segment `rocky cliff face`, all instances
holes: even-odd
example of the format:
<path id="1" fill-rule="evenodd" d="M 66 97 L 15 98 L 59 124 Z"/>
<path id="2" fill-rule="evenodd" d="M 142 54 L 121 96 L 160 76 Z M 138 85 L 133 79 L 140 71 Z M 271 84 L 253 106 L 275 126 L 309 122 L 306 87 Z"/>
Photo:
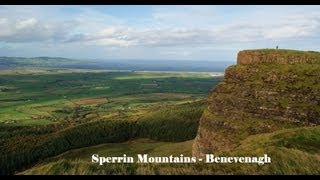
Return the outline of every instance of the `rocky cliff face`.
<path id="1" fill-rule="evenodd" d="M 287 64 L 308 64 L 319 63 L 320 58 L 320 54 L 319 52 L 309 51 L 305 52 L 292 50 L 287 50 L 269 49 L 267 50 L 247 50 L 241 51 L 238 53 L 237 64 L 241 64 L 243 65 L 255 63 L 268 63 Z"/>
<path id="2" fill-rule="evenodd" d="M 224 80 L 211 91 L 208 100 L 208 107 L 204 112 L 201 118 L 197 136 L 193 146 L 193 152 L 194 156 L 200 156 L 206 153 L 220 153 L 231 150 L 240 145 L 241 141 L 250 135 L 270 132 L 282 129 L 303 126 L 311 126 L 320 124 L 320 53 L 314 52 L 306 52 L 287 50 L 249 50 L 239 52 L 237 61 L 237 65 L 226 68 Z"/>

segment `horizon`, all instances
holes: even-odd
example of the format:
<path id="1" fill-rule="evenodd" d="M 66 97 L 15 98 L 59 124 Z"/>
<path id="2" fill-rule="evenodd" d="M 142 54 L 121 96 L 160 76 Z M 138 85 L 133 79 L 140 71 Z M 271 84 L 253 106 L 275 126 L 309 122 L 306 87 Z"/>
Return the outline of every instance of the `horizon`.
<path id="1" fill-rule="evenodd" d="M 68 57 L 50 56 L 0 56 L 0 58 L 26 58 L 30 59 L 35 58 L 52 58 L 63 59 L 67 59 L 81 61 L 89 60 L 90 61 L 124 61 L 129 60 L 146 61 L 150 61 L 150 59 L 132 58 L 110 58 L 106 59 L 100 58 L 72 58 Z M 235 60 L 217 60 L 213 61 L 202 59 L 195 59 L 187 60 L 187 62 L 213 62 L 217 63 L 222 62 L 230 63 L 232 62 L 236 62 L 236 58 L 233 59 Z M 185 59 L 151 59 L 154 61 L 185 61 Z"/>
<path id="2" fill-rule="evenodd" d="M 144 60 L 153 62 L 165 60 L 235 62 L 237 53 L 241 50 L 248 49 L 260 49 L 271 48 L 288 49 L 320 51 L 320 47 L 315 45 L 320 43 L 319 33 L 320 25 L 320 6 L 261 6 L 211 5 L 203 6 L 179 5 L 163 6 L 143 5 L 108 5 L 104 6 L 84 5 L 63 5 L 46 6 L 42 5 L 26 6 L 21 5 L 11 6 L 0 5 L 0 56 L 15 57 L 56 57 L 87 60 Z"/>
<path id="3" fill-rule="evenodd" d="M 79 61 L 87 60 L 94 61 L 96 60 L 101 61 L 124 60 L 135 60 L 144 61 L 148 61 L 151 59 L 133 58 L 74 58 L 59 56 L 0 56 L 1 59 L 2 57 L 9 58 L 59 58 L 64 59 L 81 60 Z M 279 51 L 284 50 L 294 51 L 309 52 L 315 52 L 320 53 L 320 51 L 305 50 L 289 49 L 278 49 L 261 48 L 257 49 L 243 49 L 238 52 L 238 53 L 241 51 L 246 51 L 265 50 L 275 50 Z M 190 60 L 187 61 L 191 62 L 211 62 L 213 61 L 202 59 L 194 59 Z M 236 57 L 232 59 L 234 60 L 227 59 L 229 60 L 216 60 L 213 62 L 235 62 L 237 61 L 237 57 Z M 186 59 L 152 59 L 154 60 L 175 61 L 183 61 Z"/>

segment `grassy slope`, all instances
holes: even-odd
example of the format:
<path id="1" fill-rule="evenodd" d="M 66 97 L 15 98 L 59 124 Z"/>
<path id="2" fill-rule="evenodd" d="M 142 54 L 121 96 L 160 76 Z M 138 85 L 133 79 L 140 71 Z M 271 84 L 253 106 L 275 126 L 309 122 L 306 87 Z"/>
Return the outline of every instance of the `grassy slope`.
<path id="1" fill-rule="evenodd" d="M 114 119 L 89 122 L 80 125 L 70 126 L 66 125 L 58 127 L 51 125 L 39 127 L 35 126 L 31 127 L 18 126 L 1 127 L 0 139 L 0 143 L 2 147 L 2 154 L 0 157 L 0 173 L 5 174 L 13 173 L 24 168 L 29 167 L 40 160 L 55 156 L 69 150 L 96 145 L 103 143 L 118 143 L 127 141 L 136 138 L 148 138 L 165 141 L 181 142 L 195 138 L 199 122 L 200 117 L 205 106 L 203 101 L 189 103 L 178 105 L 173 105 L 150 112 L 143 117 L 137 120 L 127 119 Z"/>
<path id="2" fill-rule="evenodd" d="M 105 166 L 98 167 L 93 167 L 91 161 L 91 157 L 93 153 L 98 154 L 101 156 L 121 156 L 124 154 L 135 157 L 139 153 L 144 154 L 142 153 L 148 154 L 151 156 L 162 156 L 173 155 L 178 156 L 183 153 L 186 156 L 190 156 L 192 147 L 193 140 L 182 142 L 175 143 L 169 142 L 161 142 L 148 139 L 139 139 L 123 143 L 115 143 L 103 144 L 87 148 L 83 148 L 69 151 L 53 158 L 43 161 L 45 162 L 38 163 L 35 167 L 24 172 L 21 174 L 52 174 L 49 172 L 53 172 L 53 174 L 86 174 L 89 172 L 95 174 L 97 170 L 102 174 L 110 173 L 111 174 L 121 174 L 121 172 L 127 172 L 128 174 L 137 171 L 131 167 L 138 168 L 133 165 L 109 165 L 107 166 L 112 167 L 115 169 L 105 169 Z"/>
<path id="3" fill-rule="evenodd" d="M 175 143 L 173 142 L 165 142 L 157 141 L 149 139 L 141 138 L 142 139 L 137 139 L 122 143 L 114 143 L 100 144 L 100 145 L 83 148 L 68 151 L 60 155 L 44 161 L 38 164 L 49 162 L 60 160 L 82 160 L 86 161 L 91 162 L 91 157 L 93 153 L 98 154 L 101 156 L 122 156 L 124 153 L 128 156 L 135 156 L 140 153 L 141 154 L 145 153 L 146 154 L 157 156 L 176 155 L 184 154 L 185 155 L 191 155 L 191 148 L 193 140 Z"/>
<path id="4" fill-rule="evenodd" d="M 181 143 L 168 143 L 156 142 L 146 143 L 148 140 L 139 140 L 125 143 L 100 145 L 85 149 L 80 149 L 68 152 L 47 161 L 43 162 L 28 170 L 21 173 L 24 174 L 319 174 L 320 170 L 319 166 L 320 162 L 320 126 L 315 127 L 288 129 L 271 133 L 251 136 L 244 140 L 239 147 L 232 152 L 226 153 L 223 155 L 234 156 L 260 156 L 267 153 L 272 159 L 272 163 L 261 166 L 254 164 L 183 164 L 179 165 L 175 164 L 151 164 L 147 165 L 129 164 L 120 164 L 100 166 L 91 163 L 88 157 L 93 153 L 101 153 L 105 155 L 116 155 L 125 153 L 129 154 L 144 153 L 149 153 L 153 155 L 169 155 L 174 152 L 177 154 L 182 153 L 188 156 L 190 152 L 186 151 L 191 145 L 192 141 L 188 141 Z"/>

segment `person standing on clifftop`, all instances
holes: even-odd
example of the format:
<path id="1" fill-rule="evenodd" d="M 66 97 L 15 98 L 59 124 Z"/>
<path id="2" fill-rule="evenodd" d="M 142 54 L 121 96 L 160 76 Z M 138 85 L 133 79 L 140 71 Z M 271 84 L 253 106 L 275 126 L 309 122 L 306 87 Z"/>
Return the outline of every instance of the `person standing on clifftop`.
<path id="1" fill-rule="evenodd" d="M 278 49 L 278 45 L 277 44 L 276 49 Z"/>

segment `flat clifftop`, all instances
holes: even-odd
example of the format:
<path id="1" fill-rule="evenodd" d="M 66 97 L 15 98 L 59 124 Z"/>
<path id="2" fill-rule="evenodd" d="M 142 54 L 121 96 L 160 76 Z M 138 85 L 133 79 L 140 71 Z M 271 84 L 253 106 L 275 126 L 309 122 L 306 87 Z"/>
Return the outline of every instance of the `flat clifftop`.
<path id="1" fill-rule="evenodd" d="M 320 52 L 310 51 L 300 51 L 296 50 L 280 49 L 259 49 L 255 50 L 244 50 L 239 52 L 238 55 L 237 60 L 237 64 L 241 64 L 243 65 L 247 64 L 260 63 L 266 63 L 287 64 L 308 64 L 319 63 L 320 65 Z"/>

